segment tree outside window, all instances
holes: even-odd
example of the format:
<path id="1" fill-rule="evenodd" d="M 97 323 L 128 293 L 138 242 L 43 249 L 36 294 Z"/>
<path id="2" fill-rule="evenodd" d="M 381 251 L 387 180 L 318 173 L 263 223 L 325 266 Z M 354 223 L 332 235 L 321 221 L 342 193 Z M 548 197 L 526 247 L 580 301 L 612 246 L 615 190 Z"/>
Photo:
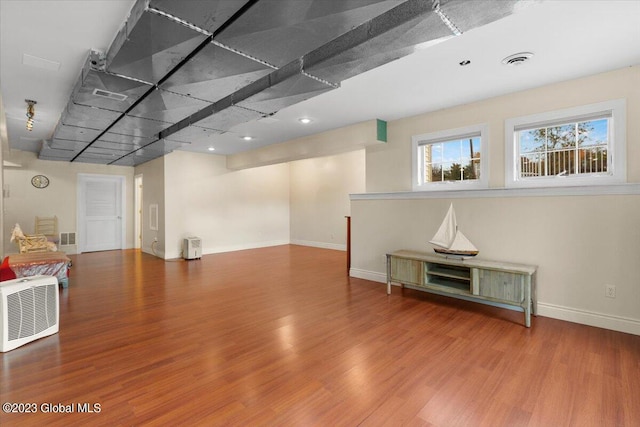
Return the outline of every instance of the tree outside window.
<path id="1" fill-rule="evenodd" d="M 480 178 L 480 163 L 481 141 L 479 136 L 471 137 L 427 144 L 423 145 L 424 155 L 424 182 L 463 181 L 476 180 Z"/>
<path id="2" fill-rule="evenodd" d="M 606 173 L 608 170 L 609 122 L 607 118 L 593 120 L 581 121 L 555 126 L 548 126 L 522 130 L 518 132 L 518 136 L 520 155 L 520 178 L 551 176 L 564 176 L 580 174 Z"/>
<path id="3" fill-rule="evenodd" d="M 412 136 L 412 186 L 414 191 L 445 191 L 472 190 L 488 188 L 488 179 L 489 173 L 487 160 L 488 136 L 488 124 L 482 123 L 453 129 L 449 129 L 418 135 Z"/>

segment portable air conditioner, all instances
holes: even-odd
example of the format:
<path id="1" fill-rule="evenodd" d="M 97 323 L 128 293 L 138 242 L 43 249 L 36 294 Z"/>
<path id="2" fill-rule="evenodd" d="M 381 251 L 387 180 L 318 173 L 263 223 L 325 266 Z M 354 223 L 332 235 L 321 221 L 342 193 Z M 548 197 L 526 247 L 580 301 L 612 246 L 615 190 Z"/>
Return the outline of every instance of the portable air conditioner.
<path id="1" fill-rule="evenodd" d="M 51 276 L 34 276 L 6 281 L 0 283 L 0 332 L 1 344 L 0 351 L 5 352 L 16 348 L 37 339 L 57 333 L 59 329 L 59 298 L 57 277 Z"/>
<path id="2" fill-rule="evenodd" d="M 183 258 L 187 260 L 192 259 L 200 259 L 202 254 L 201 249 L 201 239 L 197 237 L 188 237 L 184 239 L 183 252 Z"/>

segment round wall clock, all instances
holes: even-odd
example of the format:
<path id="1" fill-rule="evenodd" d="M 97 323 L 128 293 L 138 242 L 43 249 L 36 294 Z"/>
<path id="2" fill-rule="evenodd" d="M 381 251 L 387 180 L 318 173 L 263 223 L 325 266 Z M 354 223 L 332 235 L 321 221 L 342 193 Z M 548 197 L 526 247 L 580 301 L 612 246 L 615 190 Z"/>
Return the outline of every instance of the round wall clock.
<path id="1" fill-rule="evenodd" d="M 37 188 L 44 188 L 48 186 L 49 184 L 49 180 L 46 176 L 42 175 L 35 175 L 31 180 L 32 185 Z"/>

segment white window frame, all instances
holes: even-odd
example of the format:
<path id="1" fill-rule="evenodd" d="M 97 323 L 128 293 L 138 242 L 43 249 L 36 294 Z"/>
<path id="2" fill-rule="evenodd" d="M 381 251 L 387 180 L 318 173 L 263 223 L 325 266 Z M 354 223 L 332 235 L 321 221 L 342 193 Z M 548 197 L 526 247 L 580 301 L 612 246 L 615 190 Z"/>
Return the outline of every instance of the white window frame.
<path id="1" fill-rule="evenodd" d="M 618 184 L 626 182 L 626 103 L 625 99 L 620 99 L 592 104 L 566 109 L 547 112 L 509 119 L 505 120 L 505 187 L 513 188 L 558 187 L 604 185 Z M 599 174 L 580 174 L 564 176 L 551 176 L 524 178 L 520 178 L 520 163 L 519 142 L 517 136 L 518 131 L 525 128 L 552 126 L 562 121 L 571 122 L 592 119 L 600 115 L 610 115 L 609 130 L 609 142 L 607 150 L 607 156 L 610 161 L 607 172 Z"/>
<path id="2" fill-rule="evenodd" d="M 413 191 L 451 191 L 481 189 L 488 188 L 489 176 L 489 165 L 488 152 L 489 138 L 488 125 L 484 123 L 459 128 L 412 136 L 412 187 Z M 425 162 L 420 153 L 420 147 L 426 145 L 469 137 L 480 135 L 480 178 L 475 180 L 457 181 L 425 182 L 423 180 L 422 166 Z"/>

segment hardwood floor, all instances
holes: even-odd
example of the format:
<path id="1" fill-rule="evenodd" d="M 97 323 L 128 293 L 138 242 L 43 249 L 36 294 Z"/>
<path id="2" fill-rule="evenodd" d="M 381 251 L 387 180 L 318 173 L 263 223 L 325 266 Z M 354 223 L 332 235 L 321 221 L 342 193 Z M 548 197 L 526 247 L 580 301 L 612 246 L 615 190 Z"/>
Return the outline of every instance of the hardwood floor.
<path id="1" fill-rule="evenodd" d="M 541 317 L 534 318 L 530 329 L 523 327 L 521 313 L 394 287 L 389 297 L 383 284 L 346 277 L 344 252 L 297 246 L 281 246 L 205 256 L 200 260 L 167 262 L 133 250 L 82 254 L 73 258 L 69 289 L 61 290 L 60 332 L 0 355 L 0 402 L 36 403 L 36 414 L 0 414 L 0 426 L 138 425 L 345 426 L 417 425 L 432 426 L 640 426 L 640 337 Z M 99 404 L 100 413 L 79 413 L 78 404 Z M 43 412 L 73 408 L 73 414 Z"/>

